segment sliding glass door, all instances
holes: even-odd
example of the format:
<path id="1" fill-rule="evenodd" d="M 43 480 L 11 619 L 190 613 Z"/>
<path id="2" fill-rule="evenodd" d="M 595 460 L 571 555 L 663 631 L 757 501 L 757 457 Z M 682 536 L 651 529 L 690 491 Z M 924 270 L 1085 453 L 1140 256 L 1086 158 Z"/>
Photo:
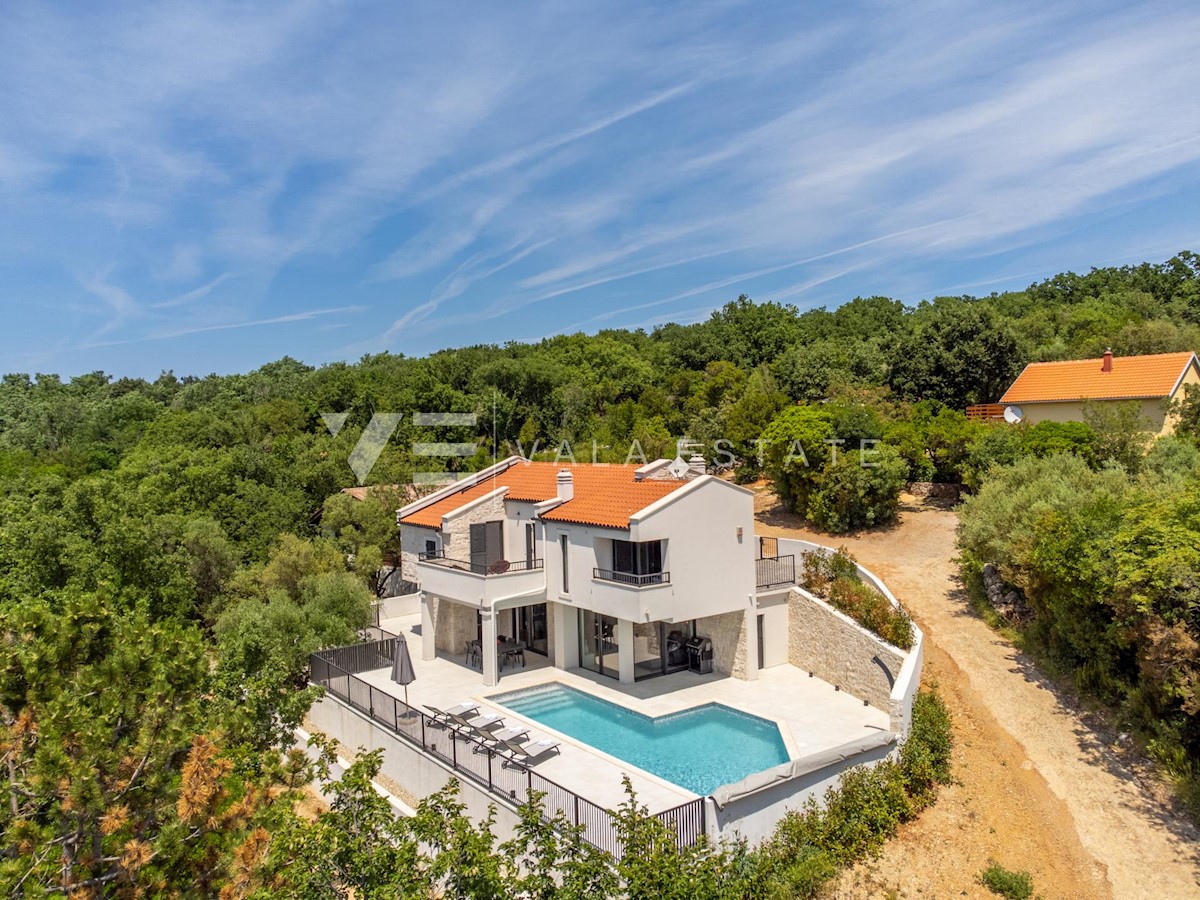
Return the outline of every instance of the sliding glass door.
<path id="1" fill-rule="evenodd" d="M 618 652 L 616 640 L 616 618 L 599 614 L 586 610 L 580 610 L 580 661 L 582 668 L 610 677 L 617 678 L 619 673 Z"/>

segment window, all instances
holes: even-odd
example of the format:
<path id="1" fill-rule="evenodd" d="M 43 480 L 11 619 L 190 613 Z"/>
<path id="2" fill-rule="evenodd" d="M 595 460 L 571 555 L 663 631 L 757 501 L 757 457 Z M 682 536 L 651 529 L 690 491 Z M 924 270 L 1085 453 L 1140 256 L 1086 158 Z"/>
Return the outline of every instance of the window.
<path id="1" fill-rule="evenodd" d="M 632 542 L 621 540 L 613 540 L 613 571 L 624 574 L 647 575 L 663 573 L 663 555 L 662 541 Z"/>
<path id="2" fill-rule="evenodd" d="M 569 542 L 567 534 L 564 534 L 560 536 L 560 543 L 562 570 L 562 593 L 569 593 Z"/>
<path id="3" fill-rule="evenodd" d="M 428 538 L 425 542 L 425 555 L 428 557 L 436 556 L 437 552 L 437 541 Z"/>

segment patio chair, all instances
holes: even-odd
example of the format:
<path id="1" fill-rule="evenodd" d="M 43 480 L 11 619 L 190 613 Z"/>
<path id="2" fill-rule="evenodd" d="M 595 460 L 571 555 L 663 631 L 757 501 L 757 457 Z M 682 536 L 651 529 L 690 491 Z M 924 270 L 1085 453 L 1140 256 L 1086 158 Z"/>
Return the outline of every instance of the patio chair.
<path id="1" fill-rule="evenodd" d="M 449 724 L 453 716 L 458 715 L 465 715 L 479 709 L 479 704 L 469 701 L 465 701 L 448 710 L 444 711 L 425 703 L 425 709 L 429 710 L 432 714 L 431 719 L 431 724 L 445 726 Z"/>
<path id="2" fill-rule="evenodd" d="M 527 738 L 529 734 L 528 730 L 520 727 L 507 727 L 497 731 L 491 732 L 479 729 L 472 729 L 473 733 L 471 736 L 478 742 L 473 751 L 477 753 L 489 750 L 500 750 L 504 741 L 518 741 L 522 738 Z"/>
<path id="3" fill-rule="evenodd" d="M 503 765 L 512 765 L 519 768 L 525 768 L 531 765 L 539 759 L 551 753 L 559 752 L 560 743 L 549 740 L 541 740 L 523 744 L 512 740 L 504 740 L 499 742 L 503 748 L 501 752 L 508 751 L 508 758 Z"/>
<path id="4" fill-rule="evenodd" d="M 481 649 L 479 640 L 468 640 L 465 646 L 465 664 L 472 666 L 472 667 L 481 666 Z"/>

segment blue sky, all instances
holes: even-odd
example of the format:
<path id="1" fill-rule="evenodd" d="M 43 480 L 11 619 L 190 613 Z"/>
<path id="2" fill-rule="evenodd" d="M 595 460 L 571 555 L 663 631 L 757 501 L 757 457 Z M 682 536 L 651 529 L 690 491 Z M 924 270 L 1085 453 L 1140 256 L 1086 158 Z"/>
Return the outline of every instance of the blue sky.
<path id="1" fill-rule="evenodd" d="M 278 4 L 123 4 L 115 14 L 93 5 L 4 4 L 0 20 L 0 371 L 141 374 L 245 371 L 287 353 L 313 364 L 387 350 L 419 355 L 442 347 L 700 319 L 741 292 L 809 308 L 881 292 L 905 300 L 1018 287 L 1065 269 L 1160 259 L 1200 244 L 1200 11 L 1194 3 L 915 3 L 427 4 L 324 2 Z"/>

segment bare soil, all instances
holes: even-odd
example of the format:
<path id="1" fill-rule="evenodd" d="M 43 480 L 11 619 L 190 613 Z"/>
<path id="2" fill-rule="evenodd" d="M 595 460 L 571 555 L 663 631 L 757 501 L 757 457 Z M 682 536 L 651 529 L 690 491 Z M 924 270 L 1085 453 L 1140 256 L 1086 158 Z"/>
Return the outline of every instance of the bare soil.
<path id="1" fill-rule="evenodd" d="M 994 897 L 977 879 L 990 860 L 1032 874 L 1037 894 L 1045 898 L 1200 898 L 1200 834 L 1164 801 L 1163 786 L 1136 755 L 1114 741 L 1101 725 L 1035 670 L 1027 658 L 980 619 L 970 607 L 954 561 L 957 516 L 946 504 L 905 496 L 898 525 L 849 536 L 826 536 L 784 510 L 766 487 L 757 486 L 756 510 L 759 534 L 803 538 L 848 549 L 887 583 L 926 634 L 924 682 L 936 681 L 953 717 L 955 731 L 954 772 L 956 783 L 943 790 L 936 804 L 903 828 L 878 856 L 847 871 L 830 891 L 830 897 Z"/>

